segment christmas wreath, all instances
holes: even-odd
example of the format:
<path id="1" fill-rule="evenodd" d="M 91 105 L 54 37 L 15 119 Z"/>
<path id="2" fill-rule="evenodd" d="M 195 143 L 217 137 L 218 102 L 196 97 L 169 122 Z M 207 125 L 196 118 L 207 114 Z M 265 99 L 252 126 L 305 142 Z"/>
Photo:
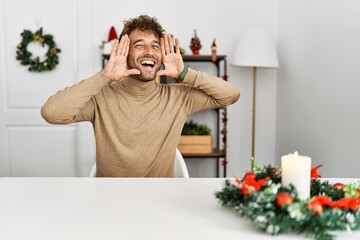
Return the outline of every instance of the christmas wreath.
<path id="1" fill-rule="evenodd" d="M 256 171 L 247 173 L 241 178 L 236 178 L 233 180 L 225 180 L 225 184 L 222 190 L 215 193 L 215 197 L 219 200 L 222 205 L 231 206 L 243 216 L 248 218 L 260 229 L 268 234 L 275 235 L 289 231 L 294 231 L 298 233 L 303 233 L 318 240 L 323 239 L 333 239 L 335 236 L 330 232 L 347 230 L 348 231 L 360 229 L 360 181 L 356 183 L 345 185 L 341 183 L 332 184 L 327 181 L 323 181 L 318 178 L 317 169 L 322 166 L 320 165 L 312 169 L 311 190 L 311 197 L 307 200 L 303 200 L 299 199 L 295 187 L 291 185 L 285 187 L 281 185 L 281 169 L 269 166 L 265 167 L 260 167 L 257 165 Z"/>
<path id="2" fill-rule="evenodd" d="M 41 28 L 34 33 L 29 30 L 24 30 L 21 34 L 22 40 L 17 46 L 16 59 L 20 61 L 22 65 L 30 65 L 28 69 L 30 71 L 34 71 L 38 72 L 47 71 L 54 69 L 59 62 L 58 59 L 58 53 L 62 51 L 57 47 L 52 35 L 49 34 L 43 35 L 43 30 Z M 46 54 L 46 59 L 41 62 L 39 56 L 33 57 L 31 52 L 29 52 L 27 48 L 29 43 L 34 42 L 34 41 L 40 43 L 43 48 L 46 44 L 48 46 L 48 50 Z"/>

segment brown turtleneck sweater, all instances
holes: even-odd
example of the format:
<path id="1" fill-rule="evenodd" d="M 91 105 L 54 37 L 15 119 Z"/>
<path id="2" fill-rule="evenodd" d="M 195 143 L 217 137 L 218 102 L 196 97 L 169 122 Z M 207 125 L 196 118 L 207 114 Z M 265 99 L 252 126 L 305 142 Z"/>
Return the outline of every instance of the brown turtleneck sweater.
<path id="1" fill-rule="evenodd" d="M 189 69 L 184 81 L 190 84 L 159 84 L 154 81 L 144 82 L 128 77 L 120 81 L 108 85 L 106 79 L 100 71 L 95 75 L 61 91 L 50 97 L 41 110 L 41 114 L 46 121 L 53 124 L 66 124 L 83 121 L 88 121 L 92 122 L 96 140 L 97 177 L 174 177 L 174 164 L 175 150 L 178 144 L 183 126 L 189 115 L 197 111 L 226 106 L 237 101 L 240 95 L 239 91 L 227 82 L 211 75 Z"/>

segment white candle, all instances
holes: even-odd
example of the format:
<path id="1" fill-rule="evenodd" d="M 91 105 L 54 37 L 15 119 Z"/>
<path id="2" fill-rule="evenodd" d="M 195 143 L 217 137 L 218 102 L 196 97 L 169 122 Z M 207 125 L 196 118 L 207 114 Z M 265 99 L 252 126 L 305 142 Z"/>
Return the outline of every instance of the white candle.
<path id="1" fill-rule="evenodd" d="M 282 179 L 282 185 L 287 186 L 291 183 L 297 188 L 298 194 L 301 199 L 308 199 L 310 196 L 311 174 L 311 158 L 305 156 L 301 156 L 296 152 L 293 154 L 286 155 L 281 157 Z"/>

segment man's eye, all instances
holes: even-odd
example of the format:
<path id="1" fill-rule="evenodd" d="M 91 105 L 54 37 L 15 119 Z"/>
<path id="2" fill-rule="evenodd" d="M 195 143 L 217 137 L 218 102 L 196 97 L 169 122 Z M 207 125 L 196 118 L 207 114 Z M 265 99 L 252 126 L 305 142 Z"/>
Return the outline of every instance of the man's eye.
<path id="1" fill-rule="evenodd" d="M 143 44 L 137 44 L 133 47 L 138 48 L 142 48 L 143 46 Z"/>
<path id="2" fill-rule="evenodd" d="M 158 45 L 153 45 L 154 50 L 155 49 L 159 49 L 161 47 Z"/>

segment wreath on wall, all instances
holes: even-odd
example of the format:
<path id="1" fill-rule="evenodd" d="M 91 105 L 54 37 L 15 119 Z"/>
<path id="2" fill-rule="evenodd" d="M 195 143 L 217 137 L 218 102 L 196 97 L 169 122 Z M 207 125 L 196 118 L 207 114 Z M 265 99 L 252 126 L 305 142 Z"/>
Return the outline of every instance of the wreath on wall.
<path id="1" fill-rule="evenodd" d="M 43 29 L 41 28 L 34 33 L 29 30 L 25 30 L 21 33 L 22 41 L 17 45 L 16 58 L 23 65 L 29 65 L 28 70 L 36 72 L 49 71 L 54 69 L 59 62 L 58 57 L 58 53 L 62 51 L 57 47 L 52 35 L 49 34 L 43 35 Z M 27 46 L 32 42 L 36 42 L 40 43 L 43 47 L 48 46 L 48 50 L 46 54 L 46 58 L 44 61 L 40 61 L 39 55 L 34 57 L 32 53 L 28 51 Z"/>

